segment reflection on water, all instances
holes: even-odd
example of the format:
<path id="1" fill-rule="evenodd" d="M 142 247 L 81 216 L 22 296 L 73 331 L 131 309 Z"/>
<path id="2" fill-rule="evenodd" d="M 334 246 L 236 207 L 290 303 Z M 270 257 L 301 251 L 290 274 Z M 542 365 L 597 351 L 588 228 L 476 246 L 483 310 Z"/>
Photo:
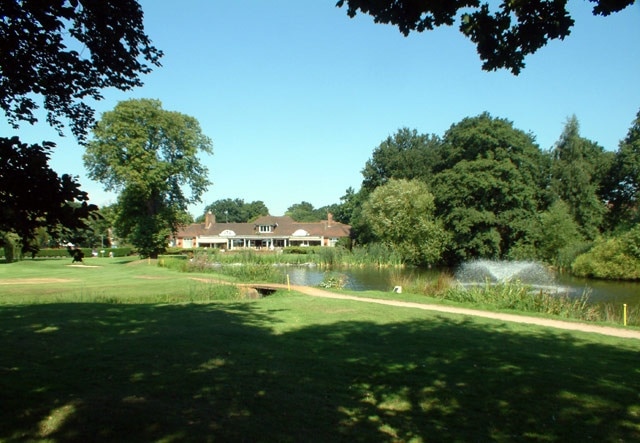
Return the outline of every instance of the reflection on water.
<path id="1" fill-rule="evenodd" d="M 640 282 L 616 282 L 585 279 L 564 275 L 556 275 L 556 283 L 560 286 L 568 289 L 569 294 L 579 296 L 586 290 L 590 293 L 590 298 L 593 302 L 632 303 L 640 304 Z M 336 272 L 347 276 L 347 282 L 345 289 L 360 291 L 372 290 L 391 291 L 393 287 L 404 281 L 419 277 L 436 279 L 442 270 L 426 269 L 361 269 L 344 269 L 328 272 Z M 286 267 L 285 273 L 289 275 L 291 284 L 311 286 L 318 286 L 323 280 L 327 271 L 316 267 L 296 266 Z"/>
<path id="2" fill-rule="evenodd" d="M 574 291 L 582 293 L 586 290 L 590 295 L 590 299 L 594 302 L 631 303 L 640 303 L 640 282 L 613 281 L 599 280 L 580 278 L 567 275 L 557 275 L 556 278 L 559 284 L 565 286 L 570 287 Z"/>
<path id="3" fill-rule="evenodd" d="M 394 285 L 393 280 L 397 281 L 398 271 L 370 269 L 348 269 L 336 271 L 328 271 L 314 267 L 289 267 L 285 270 L 289 275 L 291 284 L 310 286 L 317 286 L 322 282 L 327 272 L 331 273 L 333 272 L 346 275 L 347 277 L 346 289 L 358 291 L 372 290 L 387 291 L 392 289 Z"/>

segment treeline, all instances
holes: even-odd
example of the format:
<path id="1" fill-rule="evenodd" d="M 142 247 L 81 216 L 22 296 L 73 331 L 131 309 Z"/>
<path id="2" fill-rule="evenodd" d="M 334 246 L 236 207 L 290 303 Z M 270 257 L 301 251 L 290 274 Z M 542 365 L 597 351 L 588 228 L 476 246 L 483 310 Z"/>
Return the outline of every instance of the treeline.
<path id="1" fill-rule="evenodd" d="M 263 201 L 244 202 L 244 199 L 236 198 L 225 198 L 214 202 L 205 207 L 204 213 L 195 219 L 196 224 L 204 222 L 206 213 L 213 213 L 217 222 L 242 223 L 251 222 L 262 216 L 270 215 L 270 211 Z M 290 205 L 284 215 L 290 216 L 294 220 L 298 222 L 314 222 L 326 219 L 328 213 L 339 210 L 340 205 L 337 204 L 315 208 L 310 202 L 302 201 L 302 202 Z"/>
<path id="2" fill-rule="evenodd" d="M 580 135 L 579 121 L 574 117 L 569 118 L 554 147 L 544 151 L 536 144 L 534 135 L 516 128 L 510 121 L 484 113 L 453 124 L 443 135 L 423 134 L 414 129 L 402 128 L 381 142 L 362 169 L 363 180 L 359 190 L 348 188 L 339 203 L 316 209 L 308 202 L 295 203 L 284 213 L 299 221 L 325 220 L 330 211 L 336 220 L 352 226 L 352 245 L 358 247 L 379 245 L 404 262 L 417 265 L 455 265 L 464 261 L 480 258 L 523 260 L 539 260 L 584 276 L 621 279 L 640 279 L 640 232 L 638 205 L 640 186 L 640 111 L 616 151 L 609 151 Z M 223 199 L 210 204 L 205 211 L 214 213 L 218 221 L 247 222 L 270 213 L 263 201 L 247 202 L 241 199 Z M 109 223 L 111 207 L 101 208 L 102 223 Z M 185 212 L 184 224 L 194 221 Z M 101 244 L 107 244 L 107 236 L 100 236 Z"/>
<path id="3" fill-rule="evenodd" d="M 637 202 L 640 182 L 640 111 L 616 152 L 607 151 L 596 143 L 581 136 L 576 116 L 569 118 L 555 146 L 546 152 L 536 144 L 534 135 L 515 128 L 510 121 L 484 113 L 452 125 L 443 136 L 419 133 L 414 129 L 402 128 L 381 143 L 364 166 L 362 186 L 358 191 L 349 188 L 334 212 L 335 219 L 351 225 L 354 244 L 384 243 L 402 252 L 404 259 L 417 265 L 436 264 L 454 265 L 463 261 L 478 258 L 515 259 L 536 259 L 568 269 L 579 256 L 598 249 L 592 247 L 615 238 L 620 260 L 634 260 L 633 252 L 640 249 Z M 598 270 L 590 269 L 585 275 L 600 276 Z M 622 274 L 608 277 L 621 279 Z"/>

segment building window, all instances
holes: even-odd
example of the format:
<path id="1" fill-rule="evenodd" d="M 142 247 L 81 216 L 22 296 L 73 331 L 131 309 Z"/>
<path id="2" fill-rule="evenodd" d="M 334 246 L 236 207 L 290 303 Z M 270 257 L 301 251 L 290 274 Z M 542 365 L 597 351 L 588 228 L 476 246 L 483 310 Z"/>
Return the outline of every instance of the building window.
<path id="1" fill-rule="evenodd" d="M 272 225 L 260 225 L 259 228 L 259 232 L 262 233 L 268 233 L 272 232 Z"/>

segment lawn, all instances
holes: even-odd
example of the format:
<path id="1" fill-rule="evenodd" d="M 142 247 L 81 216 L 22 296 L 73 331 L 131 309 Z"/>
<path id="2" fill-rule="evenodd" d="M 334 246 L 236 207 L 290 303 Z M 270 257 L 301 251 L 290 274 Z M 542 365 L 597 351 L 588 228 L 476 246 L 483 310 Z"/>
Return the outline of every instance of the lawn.
<path id="1" fill-rule="evenodd" d="M 188 275 L 131 260 L 88 259 L 85 264 L 99 267 L 69 267 L 71 260 L 40 260 L 0 265 L 0 281 L 14 280 L 16 284 L 0 285 L 0 441 L 266 441 L 370 441 L 375 442 L 420 441 L 640 441 L 640 341 L 622 339 L 351 301 L 315 298 L 285 291 L 257 300 L 241 300 L 228 287 L 196 282 Z M 57 283 L 34 283 L 36 278 L 65 280 Z"/>

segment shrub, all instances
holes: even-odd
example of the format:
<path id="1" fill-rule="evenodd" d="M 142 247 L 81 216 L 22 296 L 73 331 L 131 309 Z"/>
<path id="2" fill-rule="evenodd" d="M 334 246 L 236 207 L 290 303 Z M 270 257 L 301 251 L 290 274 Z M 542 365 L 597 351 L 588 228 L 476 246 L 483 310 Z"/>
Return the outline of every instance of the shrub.
<path id="1" fill-rule="evenodd" d="M 291 254 L 295 254 L 308 255 L 316 253 L 316 247 L 310 247 L 294 246 L 291 246 L 283 248 L 283 252 L 286 253 Z"/>
<path id="2" fill-rule="evenodd" d="M 343 289 L 347 283 L 348 279 L 347 275 L 333 272 L 328 272 L 324 274 L 323 281 L 319 285 L 320 287 L 330 289 L 328 288 L 339 289 Z"/>
<path id="3" fill-rule="evenodd" d="M 12 233 L 6 233 L 2 238 L 3 250 L 6 263 L 10 263 L 21 256 L 20 253 L 21 246 L 20 239 L 18 236 Z"/>
<path id="4" fill-rule="evenodd" d="M 627 253 L 628 247 L 624 237 L 604 240 L 599 240 L 590 251 L 577 257 L 572 266 L 572 272 L 575 276 L 605 279 L 634 280 L 640 279 L 640 259 Z"/>

